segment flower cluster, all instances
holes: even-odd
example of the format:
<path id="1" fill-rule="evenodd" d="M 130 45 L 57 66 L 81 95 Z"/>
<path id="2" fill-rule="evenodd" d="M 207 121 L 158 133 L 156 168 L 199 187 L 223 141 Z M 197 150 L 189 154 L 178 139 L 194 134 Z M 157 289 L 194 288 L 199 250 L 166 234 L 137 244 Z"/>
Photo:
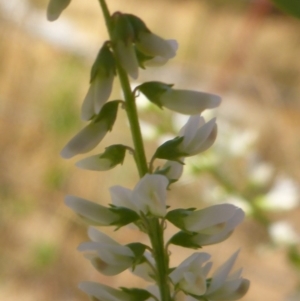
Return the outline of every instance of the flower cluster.
<path id="1" fill-rule="evenodd" d="M 132 288 L 122 288 L 118 289 L 94 282 L 84 282 L 79 285 L 80 289 L 88 294 L 92 300 L 117 301 L 153 300 L 168 301 L 174 300 L 179 292 L 184 293 L 187 300 L 236 300 L 244 296 L 249 287 L 249 281 L 241 276 L 242 269 L 231 272 L 239 252 L 235 253 L 209 277 L 212 264 L 209 253 L 197 252 L 186 259 L 177 267 L 169 267 L 169 253 L 168 248 L 171 244 L 187 248 L 196 249 L 221 242 L 229 237 L 244 218 L 243 210 L 229 204 L 221 204 L 198 210 L 194 208 L 182 209 L 173 209 L 167 201 L 167 192 L 171 184 L 181 178 L 185 158 L 202 153 L 212 146 L 217 136 L 217 126 L 215 117 L 208 122 L 200 115 L 204 110 L 215 108 L 221 103 L 220 96 L 202 92 L 174 89 L 173 85 L 155 81 L 145 82 L 131 91 L 127 75 L 135 79 L 138 77 L 138 69 L 153 65 L 160 65 L 176 55 L 177 43 L 173 40 L 166 40 L 151 32 L 143 21 L 134 15 L 117 12 L 110 16 L 105 0 L 99 0 L 109 32 L 110 40 L 103 43 L 91 69 L 90 86 L 81 108 L 81 118 L 90 123 L 85 127 L 68 142 L 61 152 L 62 158 L 69 158 L 93 150 L 113 127 L 119 107 L 125 108 L 131 128 L 133 139 L 133 146 L 118 144 L 108 146 L 103 153 L 85 158 L 76 163 L 78 167 L 96 171 L 106 171 L 124 162 L 127 149 L 134 156 L 139 173 L 140 179 L 132 190 L 118 185 L 110 188 L 111 203 L 108 207 L 74 196 L 67 196 L 64 203 L 89 224 L 96 226 L 113 226 L 118 229 L 129 224 L 133 224 L 150 238 L 151 246 L 137 242 L 121 245 L 110 237 L 94 228 L 89 228 L 88 234 L 91 241 L 82 243 L 78 248 L 98 272 L 108 276 L 116 275 L 128 269 L 137 275 L 155 284 L 146 289 Z M 165 108 L 191 116 L 175 138 L 159 145 L 148 165 L 143 149 L 143 143 L 136 114 L 135 99 L 139 93 L 143 93 L 149 101 L 161 108 Z M 71 0 L 51 0 L 48 7 L 48 20 L 56 20 Z M 112 90 L 115 75 L 119 76 L 125 100 L 109 100 Z M 164 230 L 168 221 L 179 229 L 165 244 L 164 240 Z M 156 158 L 166 160 L 164 166 L 153 169 Z"/>

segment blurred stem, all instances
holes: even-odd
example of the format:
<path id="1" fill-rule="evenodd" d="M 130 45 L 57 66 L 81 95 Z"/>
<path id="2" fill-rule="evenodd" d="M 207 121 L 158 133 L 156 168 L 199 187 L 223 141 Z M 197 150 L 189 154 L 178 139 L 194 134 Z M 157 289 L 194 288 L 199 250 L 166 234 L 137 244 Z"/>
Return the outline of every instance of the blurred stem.
<path id="1" fill-rule="evenodd" d="M 127 74 L 116 57 L 115 56 L 116 61 L 117 71 L 119 77 L 125 100 L 125 107 L 130 126 L 135 152 L 134 154 L 135 160 L 140 177 L 143 177 L 148 171 L 148 167 L 145 152 L 139 121 L 136 107 L 135 98 L 131 90 L 129 79 Z M 107 28 L 111 41 L 112 39 L 112 32 L 111 17 L 107 6 L 105 0 L 99 0 L 100 5 L 102 10 Z M 114 48 L 113 42 L 112 47 Z"/>

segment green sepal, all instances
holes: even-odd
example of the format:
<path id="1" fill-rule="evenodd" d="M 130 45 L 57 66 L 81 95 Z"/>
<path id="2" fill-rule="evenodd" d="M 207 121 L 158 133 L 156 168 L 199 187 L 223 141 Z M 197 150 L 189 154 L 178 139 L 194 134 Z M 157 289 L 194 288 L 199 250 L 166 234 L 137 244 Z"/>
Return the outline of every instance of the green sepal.
<path id="1" fill-rule="evenodd" d="M 100 154 L 99 158 L 102 159 L 107 159 L 111 162 L 111 166 L 113 167 L 119 164 L 123 164 L 126 152 L 127 147 L 121 144 L 116 144 L 118 145 L 112 145 L 106 148 L 105 149 L 104 153 Z"/>
<path id="2" fill-rule="evenodd" d="M 165 218 L 167 220 L 180 229 L 186 231 L 185 226 L 183 220 L 184 218 L 189 216 L 191 213 L 192 212 L 196 210 L 196 208 L 192 208 L 184 209 L 178 208 L 180 209 L 175 209 L 171 211 L 168 212 Z"/>
<path id="3" fill-rule="evenodd" d="M 100 73 L 102 76 L 106 76 L 108 77 L 111 73 L 116 74 L 116 65 L 114 57 L 109 47 L 109 42 L 105 42 L 99 51 L 95 61 L 91 69 L 90 78 L 90 84 Z"/>
<path id="4" fill-rule="evenodd" d="M 297 18 L 300 18 L 300 1 L 298 0 L 271 0 L 278 8 L 291 15 Z"/>
<path id="5" fill-rule="evenodd" d="M 111 224 L 113 226 L 117 226 L 117 228 L 116 230 L 124 226 L 134 222 L 141 218 L 139 216 L 135 211 L 125 207 L 118 207 L 111 204 L 110 205 L 110 210 L 115 214 L 119 216 L 119 219 Z"/>
<path id="6" fill-rule="evenodd" d="M 140 51 L 135 47 L 136 56 L 138 61 L 139 67 L 143 69 L 146 69 L 145 65 L 144 67 L 144 62 L 148 61 L 154 58 L 154 56 L 150 56 L 145 54 Z"/>
<path id="7" fill-rule="evenodd" d="M 152 82 L 147 82 L 142 84 L 136 88 L 138 90 L 144 94 L 148 99 L 150 101 L 157 105 L 158 107 L 162 108 L 162 105 L 160 99 L 161 94 L 165 93 L 168 90 L 174 85 L 172 84 L 166 84 L 161 82 L 155 81 L 150 81 Z"/>
<path id="8" fill-rule="evenodd" d="M 126 16 L 131 24 L 135 34 L 135 39 L 138 40 L 138 36 L 140 32 L 142 32 L 151 33 L 151 32 L 147 27 L 145 23 L 141 19 L 134 15 L 130 14 L 126 14 Z"/>
<path id="9" fill-rule="evenodd" d="M 132 243 L 125 245 L 128 247 L 132 250 L 135 256 L 135 257 L 132 269 L 134 270 L 135 266 L 144 262 L 144 257 L 143 255 L 147 247 L 147 246 L 141 243 Z"/>
<path id="10" fill-rule="evenodd" d="M 152 295 L 149 291 L 142 289 L 134 288 L 130 288 L 120 287 L 121 290 L 130 296 L 130 301 L 144 301 L 150 298 Z"/>
<path id="11" fill-rule="evenodd" d="M 110 101 L 104 104 L 99 113 L 95 118 L 93 121 L 94 123 L 102 121 L 105 121 L 107 125 L 107 129 L 110 131 L 111 131 L 113 126 L 116 119 L 118 108 L 120 101 L 116 100 L 114 101 Z"/>
<path id="12" fill-rule="evenodd" d="M 180 158 L 188 155 L 188 154 L 179 150 L 178 147 L 182 142 L 184 138 L 185 137 L 177 137 L 175 138 L 167 141 L 157 148 L 157 149 L 153 157 L 167 160 L 176 161 L 182 164 L 184 164 L 180 159 Z"/>
<path id="13" fill-rule="evenodd" d="M 134 40 L 134 34 L 135 36 L 134 30 L 126 14 L 123 14 L 119 12 L 117 12 L 113 14 L 111 18 L 112 22 L 112 28 L 113 28 L 112 32 L 112 36 L 113 42 L 115 42 L 119 40 L 123 41 L 126 45 L 133 42 Z"/>
<path id="14" fill-rule="evenodd" d="M 181 231 L 172 236 L 168 243 L 183 247 L 193 249 L 197 249 L 202 247 L 193 241 L 193 238 L 198 234 L 196 233 L 189 233 L 182 231 Z"/>

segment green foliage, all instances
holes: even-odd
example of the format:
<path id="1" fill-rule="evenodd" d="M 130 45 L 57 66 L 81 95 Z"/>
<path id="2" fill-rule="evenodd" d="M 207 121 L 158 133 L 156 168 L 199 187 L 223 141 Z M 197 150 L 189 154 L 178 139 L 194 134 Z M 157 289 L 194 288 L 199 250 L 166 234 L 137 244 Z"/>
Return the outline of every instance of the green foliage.
<path id="1" fill-rule="evenodd" d="M 57 257 L 57 248 L 54 244 L 47 242 L 39 242 L 38 244 L 34 246 L 32 251 L 33 259 L 33 265 L 37 270 L 41 270 L 45 269 L 53 264 Z"/>
<path id="2" fill-rule="evenodd" d="M 277 7 L 287 13 L 297 18 L 300 18 L 300 1 L 298 0 L 271 0 Z"/>

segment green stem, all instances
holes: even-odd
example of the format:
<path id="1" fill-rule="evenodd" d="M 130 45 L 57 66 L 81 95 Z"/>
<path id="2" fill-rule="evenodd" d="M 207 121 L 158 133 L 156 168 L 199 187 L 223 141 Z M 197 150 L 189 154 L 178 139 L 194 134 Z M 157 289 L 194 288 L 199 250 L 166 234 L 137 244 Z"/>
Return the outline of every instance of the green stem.
<path id="1" fill-rule="evenodd" d="M 118 60 L 116 59 L 117 70 L 124 95 L 125 101 L 125 107 L 130 126 L 131 132 L 132 137 L 135 150 L 135 154 L 134 154 L 137 167 L 140 177 L 143 177 L 148 171 L 148 167 L 142 136 L 136 107 L 135 98 L 131 90 L 130 84 L 127 73 L 125 71 Z M 100 5 L 104 16 L 105 21 L 109 34 L 111 41 L 112 39 L 112 32 L 111 19 L 109 11 L 107 6 L 105 0 L 99 0 Z"/>
<path id="2" fill-rule="evenodd" d="M 157 271 L 156 278 L 157 284 L 159 288 L 160 292 L 161 299 L 159 300 L 166 301 L 171 301 L 171 295 L 168 275 L 169 269 L 169 256 L 164 246 L 163 226 L 160 223 L 158 218 L 154 218 L 149 221 L 149 236 L 152 246 L 153 250 L 153 254 L 156 264 Z"/>

